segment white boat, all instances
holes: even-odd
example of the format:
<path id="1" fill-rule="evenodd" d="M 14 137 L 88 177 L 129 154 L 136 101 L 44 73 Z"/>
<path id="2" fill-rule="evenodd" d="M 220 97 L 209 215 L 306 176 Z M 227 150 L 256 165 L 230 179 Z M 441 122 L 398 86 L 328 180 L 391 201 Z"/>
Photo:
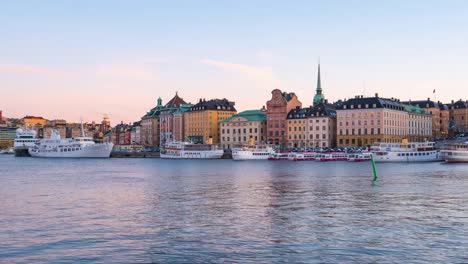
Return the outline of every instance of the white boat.
<path id="1" fill-rule="evenodd" d="M 301 153 L 296 153 L 293 159 L 295 161 L 302 161 L 311 160 L 315 160 L 318 154 L 319 153 L 313 152 L 299 152 Z"/>
<path id="2" fill-rule="evenodd" d="M 468 163 L 468 141 L 464 142 L 456 143 L 453 143 L 448 145 L 443 149 L 441 151 L 441 157 L 445 162 L 450 163 Z"/>
<path id="3" fill-rule="evenodd" d="M 28 149 L 35 146 L 35 144 L 40 140 L 36 138 L 36 131 L 29 129 L 25 129 L 19 128 L 16 130 L 16 134 L 13 147 L 15 156 L 19 157 L 26 156 L 30 156 Z"/>
<path id="4" fill-rule="evenodd" d="M 408 142 L 404 141 L 401 143 L 376 143 L 371 147 L 370 152 L 373 154 L 375 162 L 429 162 L 440 161 L 441 159 L 439 151 L 435 147 L 435 142 Z"/>
<path id="5" fill-rule="evenodd" d="M 11 147 L 8 148 L 0 151 L 0 154 L 13 154 L 15 153 L 13 148 Z"/>
<path id="6" fill-rule="evenodd" d="M 357 162 L 370 161 L 371 159 L 372 153 L 367 152 L 363 152 L 361 153 L 356 153 L 348 154 L 347 159 L 347 161 L 353 162 Z"/>
<path id="7" fill-rule="evenodd" d="M 245 145 L 247 146 L 243 146 L 236 148 L 235 147 L 232 151 L 232 156 L 233 160 L 266 160 L 272 155 L 275 153 L 274 148 L 268 145 Z"/>
<path id="8" fill-rule="evenodd" d="M 165 144 L 164 148 L 161 152 L 159 157 L 166 159 L 220 159 L 224 153 L 223 149 L 220 149 L 217 145 L 211 144 L 197 144 L 190 142 L 169 142 Z"/>
<path id="9" fill-rule="evenodd" d="M 321 161 L 346 161 L 347 159 L 347 154 L 344 152 L 331 152 L 329 153 L 324 153 L 317 157 L 316 160 Z"/>
<path id="10" fill-rule="evenodd" d="M 29 148 L 29 153 L 32 157 L 55 158 L 109 158 L 113 147 L 113 143 L 95 143 L 93 139 L 85 136 L 73 138 L 61 139 L 60 134 L 55 130 L 53 130 L 50 139 L 42 139 L 33 147 Z M 84 135 L 83 130 L 81 135 Z"/>
<path id="11" fill-rule="evenodd" d="M 268 157 L 268 160 L 290 160 L 291 157 L 294 157 L 294 154 L 289 152 L 276 152 Z"/>

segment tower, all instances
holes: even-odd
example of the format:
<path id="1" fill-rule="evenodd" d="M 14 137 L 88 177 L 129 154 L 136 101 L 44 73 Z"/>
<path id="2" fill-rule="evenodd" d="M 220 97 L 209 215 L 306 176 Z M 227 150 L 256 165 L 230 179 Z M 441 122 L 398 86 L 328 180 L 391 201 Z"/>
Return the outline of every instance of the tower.
<path id="1" fill-rule="evenodd" d="M 320 68 L 320 62 L 318 65 L 318 73 L 317 84 L 316 93 L 313 100 L 313 105 L 316 105 L 323 102 L 324 101 L 324 97 L 322 93 L 321 83 Z"/>

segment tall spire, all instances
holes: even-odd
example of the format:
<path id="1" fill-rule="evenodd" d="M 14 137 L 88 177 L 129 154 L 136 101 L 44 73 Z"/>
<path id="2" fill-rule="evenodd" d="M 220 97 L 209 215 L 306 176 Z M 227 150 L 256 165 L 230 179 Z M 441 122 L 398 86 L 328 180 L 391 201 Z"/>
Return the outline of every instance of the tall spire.
<path id="1" fill-rule="evenodd" d="M 324 97 L 322 93 L 321 81 L 320 68 L 320 62 L 319 60 L 318 67 L 318 71 L 317 84 L 316 93 L 313 100 L 313 105 L 316 105 L 323 102 L 324 101 Z"/>

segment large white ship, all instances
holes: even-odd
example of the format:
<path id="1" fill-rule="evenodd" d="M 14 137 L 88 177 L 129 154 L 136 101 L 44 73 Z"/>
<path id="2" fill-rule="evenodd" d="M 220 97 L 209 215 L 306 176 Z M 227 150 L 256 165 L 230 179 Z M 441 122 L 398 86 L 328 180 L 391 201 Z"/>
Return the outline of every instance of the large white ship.
<path id="1" fill-rule="evenodd" d="M 271 146 L 267 145 L 245 145 L 247 146 L 243 146 L 236 148 L 235 147 L 232 151 L 232 156 L 233 160 L 267 160 L 271 155 L 276 154 L 274 150 Z"/>
<path id="2" fill-rule="evenodd" d="M 36 131 L 30 129 L 26 129 L 18 128 L 16 131 L 16 135 L 14 141 L 14 145 L 13 145 L 15 156 L 19 157 L 26 156 L 30 156 L 28 149 L 35 146 L 35 144 L 40 140 L 36 138 Z"/>
<path id="3" fill-rule="evenodd" d="M 113 143 L 104 143 L 96 144 L 92 138 L 83 136 L 74 138 L 61 139 L 60 134 L 54 130 L 51 135 L 50 139 L 42 139 L 33 147 L 29 148 L 29 154 L 33 157 L 56 158 L 109 158 L 113 147 Z"/>
<path id="4" fill-rule="evenodd" d="M 210 144 L 197 144 L 189 142 L 169 142 L 165 144 L 164 148 L 161 152 L 160 157 L 167 159 L 220 159 L 225 152 L 216 145 Z"/>
<path id="5" fill-rule="evenodd" d="M 443 149 L 441 151 L 441 156 L 444 161 L 448 163 L 468 163 L 468 141 L 464 142 L 454 143 L 450 144 Z"/>
<path id="6" fill-rule="evenodd" d="M 401 143 L 376 143 L 371 147 L 370 151 L 373 155 L 375 162 L 428 162 L 441 161 L 440 153 L 435 147 L 435 142 L 410 142 L 404 141 Z"/>

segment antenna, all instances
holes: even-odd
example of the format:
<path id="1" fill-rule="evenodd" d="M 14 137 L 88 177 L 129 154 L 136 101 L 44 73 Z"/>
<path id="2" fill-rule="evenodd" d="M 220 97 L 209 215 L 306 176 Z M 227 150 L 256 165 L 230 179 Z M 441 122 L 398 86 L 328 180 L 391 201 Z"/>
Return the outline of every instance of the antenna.
<path id="1" fill-rule="evenodd" d="M 83 124 L 82 118 L 80 116 L 81 130 L 82 137 L 85 137 L 84 129 Z"/>

